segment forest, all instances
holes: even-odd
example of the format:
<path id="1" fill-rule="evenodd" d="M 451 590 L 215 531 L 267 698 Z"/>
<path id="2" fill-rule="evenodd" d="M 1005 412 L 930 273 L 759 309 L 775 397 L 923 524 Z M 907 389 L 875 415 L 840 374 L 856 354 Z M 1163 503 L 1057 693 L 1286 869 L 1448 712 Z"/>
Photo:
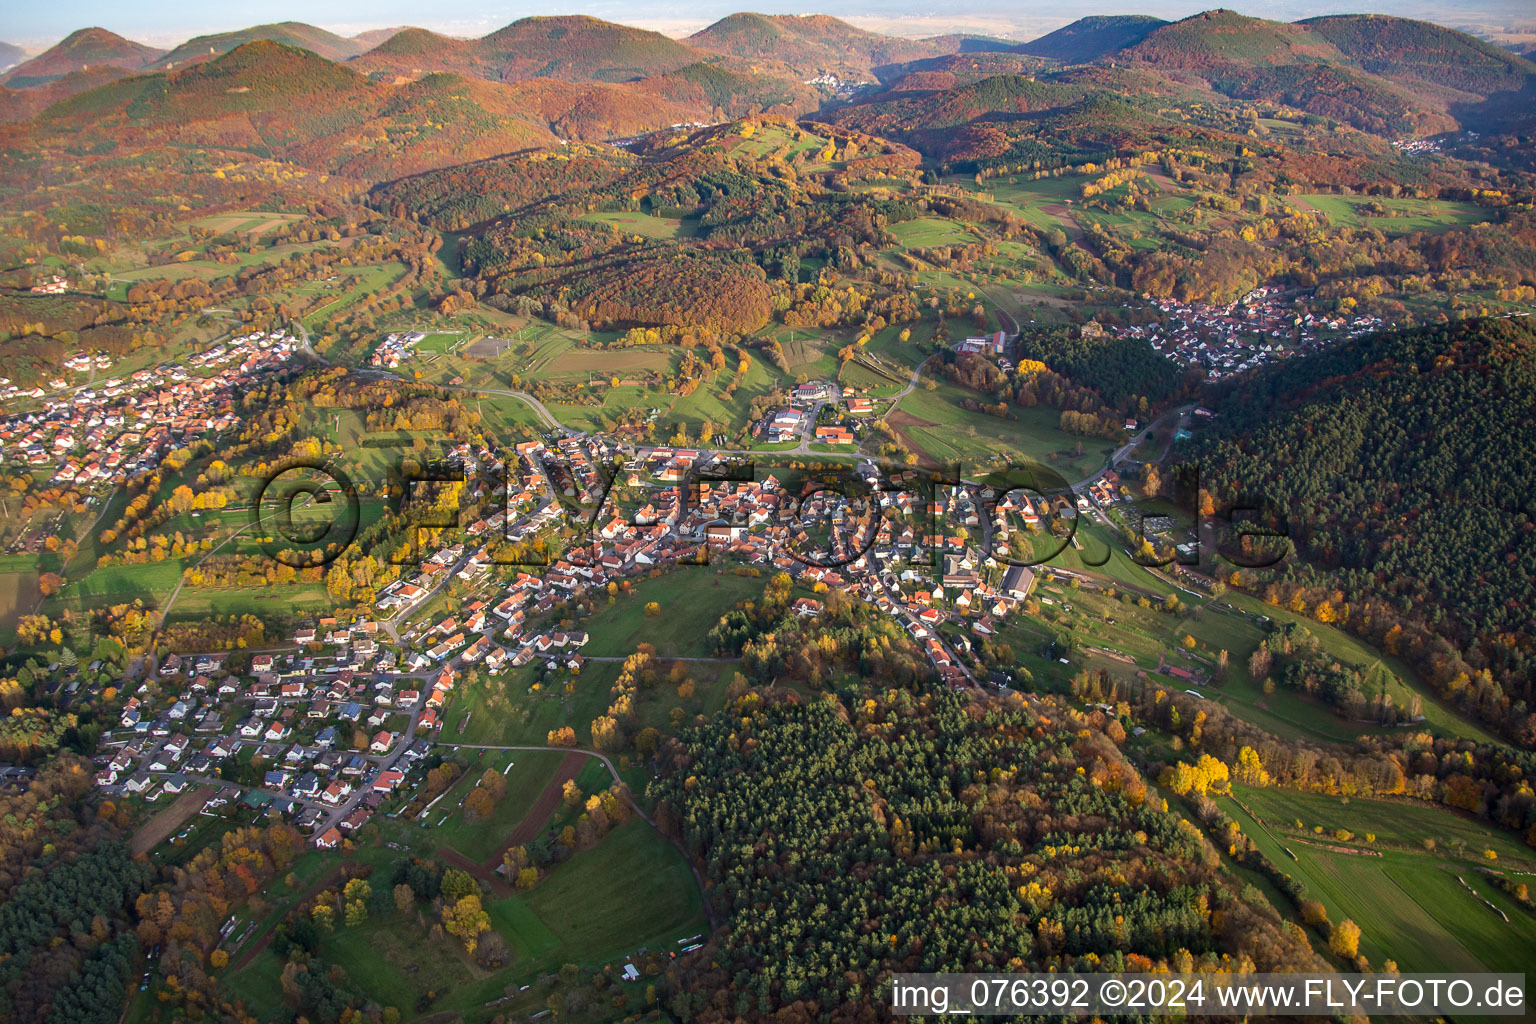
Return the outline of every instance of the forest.
<path id="1" fill-rule="evenodd" d="M 949 693 L 891 688 L 823 695 L 811 701 L 749 701 L 736 712 L 684 731 L 661 748 L 667 776 L 654 786 L 664 814 L 706 866 L 715 899 L 732 926 L 712 943 L 713 953 L 675 969 L 674 1013 L 686 1021 L 856 1019 L 893 972 L 1192 968 L 1301 969 L 1312 963 L 1312 951 L 1266 907 L 1248 902 L 1218 878 L 1205 840 L 1179 819 L 1148 805 L 1146 787 L 1103 733 L 1070 733 L 1037 718 L 1018 697 L 996 702 L 969 702 Z"/>
<path id="2" fill-rule="evenodd" d="M 1536 526 L 1531 520 L 1536 484 L 1519 467 L 1536 444 L 1536 331 L 1524 317 L 1375 334 L 1241 380 L 1219 390 L 1217 424 L 1179 452 L 1183 474 L 1224 509 L 1236 502 L 1262 503 L 1274 524 L 1285 524 L 1304 559 L 1288 560 L 1272 577 L 1259 574 L 1254 579 L 1281 590 L 1284 600 L 1324 621 L 1341 622 L 1419 663 L 1447 697 L 1526 744 L 1536 737 L 1529 609 L 1536 596 Z M 1417 626 L 1439 640 L 1412 642 L 1402 631 Z"/>

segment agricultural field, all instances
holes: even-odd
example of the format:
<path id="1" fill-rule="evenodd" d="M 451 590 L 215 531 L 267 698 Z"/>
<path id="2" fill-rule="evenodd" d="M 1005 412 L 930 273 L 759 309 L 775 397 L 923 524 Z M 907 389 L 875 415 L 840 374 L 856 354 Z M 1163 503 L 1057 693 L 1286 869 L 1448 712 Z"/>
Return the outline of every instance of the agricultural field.
<path id="1" fill-rule="evenodd" d="M 35 571 L 19 572 L 0 572 L 0 632 L 13 634 L 19 617 L 30 612 L 40 596 L 37 586 L 37 575 Z"/>
<path id="2" fill-rule="evenodd" d="M 239 211 L 230 213 L 210 215 L 191 221 L 190 226 L 223 234 L 262 235 L 286 224 L 294 223 L 303 219 L 302 214 L 262 211 Z"/>
<path id="3" fill-rule="evenodd" d="M 1390 956 L 1403 971 L 1531 971 L 1536 947 L 1536 920 L 1478 869 L 1529 871 L 1536 865 L 1529 852 L 1506 837 L 1444 812 L 1426 807 L 1235 786 L 1234 797 L 1223 800 L 1226 809 L 1271 861 L 1304 882 L 1309 896 L 1323 903 L 1332 922 L 1350 918 L 1362 928 L 1361 949 L 1378 968 Z M 1496 863 L 1482 856 L 1485 848 L 1500 854 Z M 1348 841 L 1337 835 L 1336 829 L 1347 829 Z"/>

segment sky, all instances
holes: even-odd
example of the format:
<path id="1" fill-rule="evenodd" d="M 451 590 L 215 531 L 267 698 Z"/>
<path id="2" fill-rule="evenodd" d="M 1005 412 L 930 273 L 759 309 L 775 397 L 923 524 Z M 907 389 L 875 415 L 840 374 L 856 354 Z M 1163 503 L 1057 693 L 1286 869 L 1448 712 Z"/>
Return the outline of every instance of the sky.
<path id="1" fill-rule="evenodd" d="M 438 6 L 411 0 L 251 0 L 227 5 L 198 0 L 52 0 L 46 4 L 6 0 L 0 6 L 0 40 L 43 49 L 79 27 L 100 26 L 141 42 L 166 48 L 195 35 L 287 20 L 303 21 L 345 35 L 373 28 L 413 25 L 452 35 L 479 36 L 528 15 L 585 14 L 681 36 L 740 9 L 768 13 L 827 13 L 870 29 L 911 37 L 966 30 L 1027 40 L 1086 15 L 1139 13 L 1177 19 L 1217 5 L 1181 0 L 1076 0 L 1071 4 L 1042 0 L 831 0 L 778 3 L 761 0 L 562 0 L 555 6 L 545 3 L 462 0 Z M 1420 18 L 1470 30 L 1536 29 L 1536 8 L 1527 0 L 1290 0 L 1256 0 L 1232 5 L 1246 15 L 1290 21 L 1326 13 L 1377 12 Z"/>

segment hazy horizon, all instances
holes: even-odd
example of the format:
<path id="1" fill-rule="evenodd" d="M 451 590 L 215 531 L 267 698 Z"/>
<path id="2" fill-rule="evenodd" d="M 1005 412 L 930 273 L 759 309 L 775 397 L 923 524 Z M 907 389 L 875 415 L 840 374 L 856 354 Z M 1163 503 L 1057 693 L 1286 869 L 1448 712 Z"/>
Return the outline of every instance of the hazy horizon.
<path id="1" fill-rule="evenodd" d="M 1000 11 L 996 5 L 964 0 L 938 5 L 909 0 L 877 5 L 863 0 L 833 0 L 815 5 L 717 2 L 680 6 L 648 0 L 638 3 L 576 2 L 554 9 L 542 4 L 497 4 L 474 0 L 457 6 L 455 17 L 425 16 L 420 6 L 396 0 L 314 0 L 305 4 L 286 0 L 255 0 L 234 14 L 183 0 L 150 4 L 121 5 L 92 0 L 64 0 L 58 3 L 12 11 L 0 28 L 0 39 L 40 52 L 79 28 L 98 26 L 139 42 L 167 49 L 192 37 L 275 22 L 300 21 L 346 36 L 374 29 L 409 25 L 457 36 L 480 36 L 519 19 L 533 15 L 582 14 L 682 37 L 730 14 L 747 10 L 771 14 L 826 13 L 870 30 L 915 37 L 963 31 L 1029 40 L 1087 15 L 1150 14 L 1174 21 L 1219 5 L 1170 0 L 1130 5 L 1119 0 L 1084 0 L 1065 14 L 1059 4 L 1028 2 Z M 1382 13 L 1422 19 L 1469 31 L 1536 33 L 1536 14 L 1524 0 L 1456 0 L 1438 5 L 1422 2 L 1327 2 L 1323 0 L 1262 0 L 1232 7 L 1248 15 L 1287 22 L 1328 13 Z"/>

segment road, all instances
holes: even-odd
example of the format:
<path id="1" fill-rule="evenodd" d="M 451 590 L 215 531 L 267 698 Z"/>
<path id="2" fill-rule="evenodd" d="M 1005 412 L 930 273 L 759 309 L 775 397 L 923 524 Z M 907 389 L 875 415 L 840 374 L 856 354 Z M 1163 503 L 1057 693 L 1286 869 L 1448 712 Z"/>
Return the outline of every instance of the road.
<path id="1" fill-rule="evenodd" d="M 520 400 L 529 406 L 549 430 L 561 433 L 580 433 L 571 428 L 567 428 L 559 422 L 541 401 L 527 392 L 516 390 L 450 385 L 435 385 L 450 390 L 508 396 Z"/>
<path id="2" fill-rule="evenodd" d="M 1085 487 L 1097 479 L 1107 470 L 1116 468 L 1120 464 L 1146 439 L 1148 435 L 1169 417 L 1166 413 L 1157 420 L 1144 427 L 1111 454 L 1105 466 L 1072 485 L 1074 490 Z M 1166 455 L 1172 444 L 1174 434 L 1178 428 L 1186 424 L 1190 413 L 1195 408 L 1194 404 L 1188 404 L 1177 409 L 1177 417 L 1173 429 L 1169 431 L 1168 439 L 1158 461 Z"/>

